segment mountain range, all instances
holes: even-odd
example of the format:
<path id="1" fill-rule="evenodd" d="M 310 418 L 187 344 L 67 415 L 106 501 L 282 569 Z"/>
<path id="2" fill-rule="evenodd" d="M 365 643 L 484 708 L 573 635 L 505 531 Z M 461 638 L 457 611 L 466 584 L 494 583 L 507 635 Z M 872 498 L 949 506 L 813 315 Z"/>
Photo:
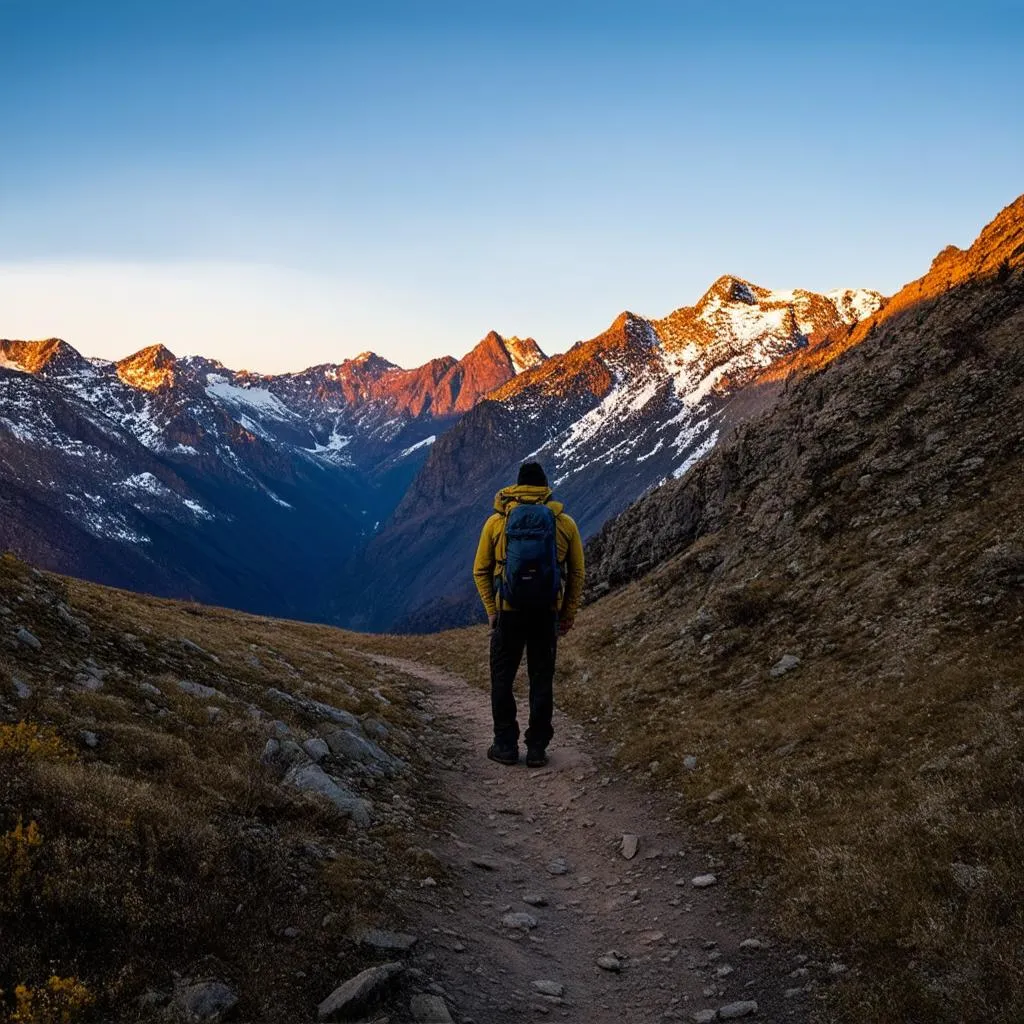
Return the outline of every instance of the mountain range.
<path id="1" fill-rule="evenodd" d="M 857 323 L 884 305 L 883 295 L 867 290 L 848 290 L 822 295 L 804 291 L 772 291 L 728 275 L 718 279 L 693 307 L 684 307 L 657 321 L 624 311 L 604 333 L 538 365 L 489 394 L 437 442 L 395 512 L 359 556 L 356 577 L 370 581 L 358 608 L 349 608 L 345 620 L 357 628 L 427 630 L 471 621 L 479 614 L 470 576 L 476 533 L 491 509 L 491 498 L 502 485 L 514 481 L 517 465 L 525 459 L 537 458 L 586 537 L 652 487 L 682 475 L 736 425 L 769 407 L 783 388 L 783 381 L 765 379 L 774 365 L 801 352 L 813 353 L 848 336 Z"/>
<path id="2" fill-rule="evenodd" d="M 537 458 L 587 535 L 659 482 L 681 476 L 729 430 L 774 402 L 785 382 L 771 371 L 792 358 L 839 344 L 886 300 L 875 291 L 773 291 L 729 275 L 718 279 L 697 303 L 655 320 L 624 311 L 603 333 L 548 359 L 534 341 L 490 333 L 462 359 L 442 358 L 405 370 L 370 352 L 342 362 L 274 376 L 232 370 L 209 358 L 175 356 L 163 346 L 151 346 L 117 362 L 86 358 L 64 341 L 0 341 L 0 544 L 41 565 L 116 585 L 258 611 L 374 629 L 422 629 L 471 621 L 478 613 L 468 580 L 473 541 L 497 488 L 511 481 L 521 460 Z"/>
<path id="3" fill-rule="evenodd" d="M 372 354 L 294 374 L 271 376 L 231 371 L 215 361 L 194 357 L 178 359 L 163 346 L 152 346 L 118 362 L 87 359 L 62 340 L 0 342 L 0 544 L 41 564 L 107 583 L 267 612 L 317 619 L 339 584 L 342 566 L 400 498 L 435 440 L 483 395 L 544 358 L 535 343 L 491 333 L 461 360 L 446 357 L 406 371 Z"/>

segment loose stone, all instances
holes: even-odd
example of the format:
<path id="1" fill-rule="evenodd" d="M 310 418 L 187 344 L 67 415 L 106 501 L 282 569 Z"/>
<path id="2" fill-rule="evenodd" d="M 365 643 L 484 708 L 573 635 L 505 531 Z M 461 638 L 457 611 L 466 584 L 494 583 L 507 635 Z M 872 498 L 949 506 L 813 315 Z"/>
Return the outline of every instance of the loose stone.
<path id="1" fill-rule="evenodd" d="M 620 850 L 622 857 L 628 860 L 632 859 L 636 856 L 639 846 L 639 837 L 634 834 L 624 834 L 621 841 Z"/>
<path id="2" fill-rule="evenodd" d="M 179 690 L 191 696 L 202 699 L 208 699 L 216 697 L 224 697 L 225 695 L 216 688 L 186 680 L 178 680 L 176 684 Z"/>
<path id="3" fill-rule="evenodd" d="M 736 1019 L 756 1014 L 758 1010 L 758 1003 L 753 1000 L 745 1000 L 727 1004 L 719 1009 L 719 1018 L 725 1020 L 732 1019 Z"/>
<path id="4" fill-rule="evenodd" d="M 176 992 L 173 999 L 174 1006 L 185 1020 L 191 1022 L 213 1022 L 220 1021 L 232 1011 L 238 1002 L 237 994 L 225 983 L 218 981 L 208 981 L 182 986 Z"/>
<path id="5" fill-rule="evenodd" d="M 512 929 L 520 929 L 528 931 L 534 929 L 538 926 L 538 921 L 534 916 L 526 912 L 516 912 L 506 913 L 501 920 L 504 927 Z"/>
<path id="6" fill-rule="evenodd" d="M 42 645 L 40 640 L 32 633 L 27 629 L 21 626 L 16 633 L 16 637 L 19 642 L 33 650 L 40 650 Z"/>
<path id="7" fill-rule="evenodd" d="M 404 933 L 392 932 L 376 929 L 368 929 L 357 935 L 357 940 L 361 944 L 380 951 L 406 953 L 418 942 L 416 935 Z"/>
<path id="8" fill-rule="evenodd" d="M 563 985 L 558 982 L 550 980 L 535 980 L 532 984 L 534 989 L 539 993 L 543 995 L 559 998 L 563 996 L 565 990 Z"/>
<path id="9" fill-rule="evenodd" d="M 436 995 L 421 994 L 413 997 L 410 1002 L 410 1010 L 417 1024 L 454 1024 L 443 998 Z"/>
<path id="10" fill-rule="evenodd" d="M 696 888 L 704 888 L 712 886 L 717 883 L 717 877 L 713 874 L 707 874 L 696 876 L 691 880 L 691 885 Z"/>
<path id="11" fill-rule="evenodd" d="M 306 754 L 313 762 L 318 763 L 330 755 L 331 751 L 326 741 L 319 737 L 311 737 L 303 742 L 302 747 Z"/>
<path id="12" fill-rule="evenodd" d="M 791 654 L 786 654 L 770 668 L 769 675 L 775 679 L 789 672 L 798 667 L 801 663 L 801 658 Z"/>
<path id="13" fill-rule="evenodd" d="M 318 1007 L 318 1019 L 324 1021 L 340 1019 L 350 1016 L 362 1009 L 379 995 L 381 991 L 404 971 L 404 965 L 398 962 L 389 962 L 364 970 L 335 989 Z"/>

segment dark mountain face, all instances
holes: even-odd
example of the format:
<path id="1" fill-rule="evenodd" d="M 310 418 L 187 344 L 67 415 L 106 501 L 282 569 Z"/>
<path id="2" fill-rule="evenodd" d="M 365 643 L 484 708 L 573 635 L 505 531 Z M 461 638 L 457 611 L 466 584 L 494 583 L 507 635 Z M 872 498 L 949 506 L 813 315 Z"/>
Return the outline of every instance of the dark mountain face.
<path id="1" fill-rule="evenodd" d="M 828 297 L 805 292 L 773 292 L 734 278 L 720 278 L 694 307 L 684 307 L 662 320 L 650 321 L 625 311 L 604 333 L 510 380 L 464 416 L 437 444 L 390 520 L 358 559 L 355 574 L 372 582 L 356 607 L 339 610 L 345 621 L 357 628 L 435 628 L 472 621 L 479 613 L 469 577 L 476 536 L 497 489 L 514 481 L 518 465 L 529 457 L 541 461 L 556 492 L 587 536 L 644 492 L 667 479 L 678 477 L 714 446 L 721 434 L 773 402 L 782 384 L 756 381 L 775 362 L 835 335 L 846 335 L 858 315 L 877 310 L 884 300 L 875 292 L 840 292 Z"/>
<path id="2" fill-rule="evenodd" d="M 345 578 L 341 569 L 378 522 L 390 514 L 437 438 L 486 392 L 510 379 L 526 359 L 544 360 L 536 345 L 491 334 L 461 361 L 445 358 L 407 372 L 369 353 L 346 363 L 278 377 L 233 372 L 205 358 L 178 359 L 163 346 L 152 346 L 114 364 L 87 360 L 62 341 L 0 343 L 0 544 L 42 565 L 108 583 L 271 613 L 323 620 Z"/>

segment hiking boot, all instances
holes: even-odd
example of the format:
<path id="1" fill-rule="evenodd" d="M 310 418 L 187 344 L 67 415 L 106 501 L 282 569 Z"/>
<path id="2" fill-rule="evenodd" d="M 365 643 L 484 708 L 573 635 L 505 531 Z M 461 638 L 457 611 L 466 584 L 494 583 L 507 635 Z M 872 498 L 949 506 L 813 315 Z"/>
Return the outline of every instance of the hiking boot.
<path id="1" fill-rule="evenodd" d="M 487 757 L 495 762 L 506 765 L 514 765 L 518 764 L 519 758 L 519 750 L 517 745 L 505 747 L 494 743 L 488 748 Z"/>
<path id="2" fill-rule="evenodd" d="M 526 763 L 528 767 L 542 767 L 548 763 L 548 758 L 544 748 L 536 746 L 531 746 L 527 748 Z"/>

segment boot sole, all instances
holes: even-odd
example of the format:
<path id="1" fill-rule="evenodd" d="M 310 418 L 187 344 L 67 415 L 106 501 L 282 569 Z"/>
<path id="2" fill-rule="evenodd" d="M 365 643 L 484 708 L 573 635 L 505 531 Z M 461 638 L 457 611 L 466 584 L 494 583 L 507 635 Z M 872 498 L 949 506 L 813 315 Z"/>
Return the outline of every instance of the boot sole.
<path id="1" fill-rule="evenodd" d="M 519 758 L 517 754 L 514 759 L 510 758 L 504 758 L 497 755 L 488 750 L 487 754 L 487 758 L 497 763 L 508 766 L 513 766 L 519 764 Z"/>

